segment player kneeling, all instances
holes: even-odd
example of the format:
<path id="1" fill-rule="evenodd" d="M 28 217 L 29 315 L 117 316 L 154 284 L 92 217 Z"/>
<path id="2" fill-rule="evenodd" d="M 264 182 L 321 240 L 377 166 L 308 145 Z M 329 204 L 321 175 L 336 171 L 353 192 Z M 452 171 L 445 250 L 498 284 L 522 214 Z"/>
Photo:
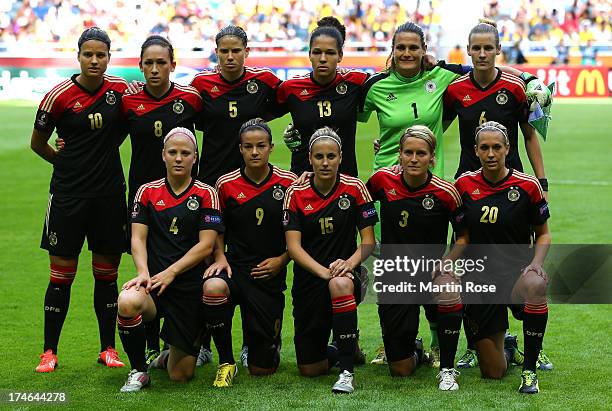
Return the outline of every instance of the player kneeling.
<path id="1" fill-rule="evenodd" d="M 506 167 L 506 157 L 509 151 L 509 141 L 506 127 L 491 120 L 476 128 L 475 149 L 483 168 L 477 171 L 464 173 L 455 184 L 464 201 L 465 211 L 465 225 L 468 231 L 470 244 L 505 245 L 504 254 L 488 263 L 487 271 L 494 274 L 503 283 L 515 281 L 511 294 L 512 302 L 523 302 L 522 313 L 525 352 L 520 393 L 538 393 L 539 389 L 536 373 L 536 363 L 541 349 L 548 316 L 546 297 L 547 277 L 542 268 L 551 240 L 547 224 L 549 210 L 540 184 L 536 178 Z M 508 327 L 507 306 L 502 304 L 468 304 L 465 309 L 467 341 L 475 344 L 482 376 L 486 378 L 501 379 L 506 372 L 509 363 L 514 357 L 515 346 L 504 346 L 504 334 Z M 513 280 L 516 274 L 517 267 L 527 266 L 517 280 Z M 535 231 L 535 248 L 530 247 L 532 231 Z M 504 298 L 510 300 L 510 292 Z"/>
<path id="2" fill-rule="evenodd" d="M 118 321 L 120 337 L 131 364 L 132 369 L 121 391 L 126 392 L 138 391 L 150 383 L 145 360 L 145 328 L 143 323 L 159 317 L 166 317 L 160 335 L 170 346 L 169 353 L 158 358 L 155 362 L 158 368 L 167 368 L 170 379 L 183 382 L 193 377 L 199 346 L 199 332 L 201 324 L 201 296 L 203 260 L 212 253 L 217 236 L 224 231 L 217 194 L 214 189 L 192 178 L 191 171 L 197 159 L 197 149 L 196 140 L 192 132 L 184 128 L 174 128 L 165 137 L 162 155 L 167 171 L 166 178 L 143 185 L 136 194 L 132 214 L 132 256 L 138 273 L 137 277 L 127 282 L 118 298 Z"/>
<path id="3" fill-rule="evenodd" d="M 235 304 L 240 304 L 243 321 L 244 342 L 248 342 L 248 367 L 250 375 L 267 375 L 275 373 L 280 361 L 281 330 L 285 298 L 283 292 L 286 288 L 286 266 L 289 261 L 282 226 L 282 210 L 285 191 L 297 177 L 269 163 L 269 157 L 273 149 L 271 130 L 264 120 L 257 118 L 245 122 L 240 129 L 240 149 L 245 165 L 219 178 L 216 187 L 218 192 L 226 230 L 223 236 L 218 236 L 214 262 L 205 272 L 204 301 L 207 307 L 207 323 L 219 352 L 220 363 L 213 386 L 226 387 L 231 385 L 236 368 L 232 353 L 231 322 Z"/>
<path id="4" fill-rule="evenodd" d="M 309 143 L 309 157 L 314 173 L 305 183 L 290 186 L 285 197 L 283 221 L 289 255 L 294 259 L 294 278 L 292 291 L 295 335 L 294 339 L 297 361 L 300 374 L 312 377 L 327 374 L 330 366 L 327 356 L 327 345 L 332 328 L 338 343 L 340 376 L 331 390 L 335 393 L 350 393 L 354 392 L 353 381 L 354 356 L 357 337 L 357 304 L 360 300 L 361 282 L 357 272 L 361 263 L 372 251 L 374 244 L 374 225 L 378 219 L 371 197 L 365 186 L 359 179 L 337 173 L 342 158 L 341 140 L 331 128 L 325 127 L 314 132 Z M 361 238 L 361 245 L 357 246 L 357 229 Z"/>

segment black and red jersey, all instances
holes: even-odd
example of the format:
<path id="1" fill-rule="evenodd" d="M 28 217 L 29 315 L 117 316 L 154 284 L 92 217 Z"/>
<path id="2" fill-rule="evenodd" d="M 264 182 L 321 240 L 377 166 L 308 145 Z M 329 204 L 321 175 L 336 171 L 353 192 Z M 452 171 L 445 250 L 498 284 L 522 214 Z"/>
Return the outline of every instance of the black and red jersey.
<path id="1" fill-rule="evenodd" d="M 343 157 L 339 172 L 356 177 L 358 173 L 355 151 L 355 143 L 356 127 L 358 110 L 362 95 L 362 87 L 369 77 L 367 73 L 354 70 L 338 70 L 333 81 L 326 85 L 320 85 L 314 79 L 312 73 L 292 78 L 283 82 L 277 90 L 277 102 L 291 114 L 294 125 L 300 133 L 302 140 L 302 144 L 299 150 L 292 155 L 291 171 L 300 174 L 307 170 L 312 170 L 308 160 L 308 142 L 312 134 L 318 129 L 325 126 L 331 127 L 341 138 Z"/>
<path id="2" fill-rule="evenodd" d="M 521 79 L 508 73 L 502 73 L 499 69 L 495 80 L 486 87 L 482 88 L 474 79 L 473 72 L 462 76 L 449 85 L 444 95 L 444 120 L 448 121 L 458 117 L 459 123 L 461 151 L 458 169 L 455 178 L 467 171 L 474 171 L 480 168 L 481 164 L 475 153 L 475 131 L 477 127 L 487 121 L 495 121 L 501 123 L 507 128 L 510 145 L 510 151 L 506 159 L 507 167 L 523 171 L 518 149 L 518 138 L 519 124 L 528 122 L 529 108 L 525 92 L 525 86 Z"/>
<path id="3" fill-rule="evenodd" d="M 133 200 L 135 193 L 142 184 L 162 178 L 166 175 L 166 168 L 161 156 L 161 152 L 163 148 L 163 140 L 166 134 L 175 127 L 183 127 L 194 131 L 194 123 L 202 110 L 202 100 L 198 92 L 192 87 L 172 83 L 169 90 L 162 96 L 158 98 L 150 94 L 145 87 L 137 93 L 124 95 L 122 101 L 122 112 L 127 122 L 128 131 L 130 135 L 132 151 L 129 175 L 129 201 Z M 194 175 L 197 175 L 197 167 L 194 167 Z"/>
<path id="4" fill-rule="evenodd" d="M 247 67 L 241 77 L 231 83 L 225 80 L 218 71 L 208 71 L 197 74 L 190 84 L 198 90 L 203 100 L 204 109 L 198 123 L 203 131 L 203 146 L 200 158 L 199 179 L 208 184 L 213 185 L 220 176 L 243 166 L 243 160 L 239 150 L 239 129 L 244 122 L 257 117 L 266 117 L 271 113 L 276 112 L 275 91 L 281 81 L 268 69 L 258 69 Z"/>
<path id="5" fill-rule="evenodd" d="M 220 233 L 224 231 L 217 193 L 213 188 L 194 179 L 185 191 L 179 194 L 174 193 L 165 178 L 142 185 L 136 194 L 131 215 L 133 223 L 140 223 L 148 226 L 147 246 L 147 259 L 150 276 L 152 276 L 164 270 L 184 256 L 191 248 L 199 242 L 199 231 L 204 230 L 215 230 Z M 174 282 L 183 284 L 201 281 L 204 267 L 204 262 L 177 277 Z"/>
<path id="6" fill-rule="evenodd" d="M 227 248 L 226 255 L 230 264 L 245 267 L 244 272 L 248 272 L 256 265 L 268 258 L 280 256 L 286 251 L 285 239 L 282 224 L 283 202 L 287 188 L 294 182 L 297 176 L 270 164 L 270 171 L 267 177 L 260 183 L 256 183 L 249 179 L 242 168 L 224 175 L 218 180 L 216 187 L 218 193 L 226 229 L 224 237 Z M 286 270 L 269 282 L 271 287 L 285 289 L 285 282 Z"/>
<path id="7" fill-rule="evenodd" d="M 125 192 L 125 183 L 117 143 L 124 138 L 125 132 L 121 119 L 121 98 L 127 87 L 127 82 L 121 78 L 107 75 L 103 75 L 103 82 L 97 90 L 91 92 L 82 87 L 76 80 L 78 74 L 74 74 L 71 78 L 62 82 L 50 90 L 41 101 L 36 117 L 34 128 L 44 133 L 51 133 L 55 129 L 59 138 L 65 140 L 65 148 L 58 152 L 53 163 L 53 172 L 50 185 L 50 192 L 56 194 L 64 194 L 76 197 L 91 197 L 113 195 Z"/>
<path id="8" fill-rule="evenodd" d="M 467 172 L 460 176 L 455 185 L 463 200 L 465 213 L 464 222 L 469 233 L 470 243 L 477 244 L 530 244 L 533 226 L 544 224 L 550 216 L 548 206 L 543 194 L 540 184 L 536 178 L 518 171 L 511 169 L 506 177 L 494 184 L 485 179 L 481 169 L 474 172 Z"/>
<path id="9" fill-rule="evenodd" d="M 301 232 L 301 246 L 313 259 L 327 268 L 334 261 L 338 259 L 347 259 L 355 252 L 357 245 L 357 231 L 369 226 L 374 226 L 378 219 L 372 198 L 365 185 L 360 179 L 340 174 L 332 190 L 326 195 L 321 194 L 314 185 L 314 175 L 304 184 L 290 186 L 285 196 L 283 222 L 286 231 L 292 230 Z M 295 263 L 294 268 L 294 290 L 305 286 L 317 284 L 319 279 Z"/>
<path id="10" fill-rule="evenodd" d="M 380 201 L 381 225 L 381 240 L 383 244 L 440 244 L 445 246 L 447 242 L 449 221 L 452 225 L 456 233 L 463 230 L 463 212 L 462 201 L 459 194 L 452 184 L 428 172 L 428 178 L 421 186 L 412 188 L 405 181 L 402 171 L 396 173 L 390 168 L 381 168 L 367 181 L 367 186 L 374 199 Z"/>

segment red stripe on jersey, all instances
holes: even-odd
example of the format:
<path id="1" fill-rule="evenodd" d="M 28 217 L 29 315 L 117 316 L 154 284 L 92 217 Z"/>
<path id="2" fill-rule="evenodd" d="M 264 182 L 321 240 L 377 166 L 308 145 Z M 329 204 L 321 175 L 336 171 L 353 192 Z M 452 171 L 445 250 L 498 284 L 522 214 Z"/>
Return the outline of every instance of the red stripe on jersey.
<path id="1" fill-rule="evenodd" d="M 503 191 L 512 186 L 518 186 L 524 190 L 529 196 L 532 203 L 536 203 L 542 200 L 543 193 L 536 178 L 519 172 L 515 170 L 511 170 L 512 174 L 500 185 L 493 187 L 486 182 L 482 174 L 482 168 L 475 172 L 467 172 L 461 175 L 457 180 L 455 184 L 458 191 L 461 195 L 466 194 L 472 199 L 477 200 L 491 195 L 499 191 Z"/>
<path id="2" fill-rule="evenodd" d="M 197 112 L 201 112 L 203 106 L 201 97 L 193 87 L 185 88 L 173 83 L 172 89 L 167 95 L 160 99 L 155 98 L 150 95 L 143 89 L 134 94 L 127 94 L 122 96 L 122 111 L 124 115 L 130 111 L 139 117 L 166 105 L 173 103 L 175 100 L 180 99 L 189 104 Z"/>
<path id="3" fill-rule="evenodd" d="M 39 109 L 46 112 L 52 112 L 54 102 L 56 101 L 57 97 L 61 95 L 64 91 L 74 85 L 71 78 L 60 83 L 51 89 L 45 96 L 39 105 Z"/>
<path id="4" fill-rule="evenodd" d="M 237 83 L 229 83 L 223 79 L 219 72 L 207 73 L 200 73 L 195 76 L 190 85 L 194 87 L 200 94 L 205 93 L 210 96 L 213 100 L 221 96 L 238 87 L 245 87 L 249 81 L 257 80 L 262 82 L 274 89 L 282 82 L 270 69 L 254 69 L 249 67 L 245 67 L 245 72 L 242 78 Z"/>
<path id="5" fill-rule="evenodd" d="M 366 82 L 369 77 L 368 73 L 356 70 L 346 70 L 338 69 L 334 79 L 329 85 L 321 86 L 313 81 L 310 74 L 300 76 L 296 76 L 283 82 L 279 87 L 277 94 L 277 101 L 282 104 L 286 102 L 290 95 L 297 97 L 301 101 L 307 101 L 315 97 L 324 91 L 329 89 L 335 87 L 342 82 L 348 82 L 362 86 Z"/>
<path id="6" fill-rule="evenodd" d="M 166 183 L 164 178 L 157 180 L 144 184 L 140 187 L 136 193 L 134 202 L 141 202 L 141 198 L 143 194 L 147 188 L 152 188 L 162 186 Z"/>
<path id="7" fill-rule="evenodd" d="M 293 174 L 280 169 L 276 166 L 272 166 L 272 172 L 265 184 L 255 186 L 242 175 L 240 169 L 222 176 L 217 183 L 217 189 L 222 208 L 227 204 L 228 200 L 232 199 L 241 205 L 255 198 L 275 185 L 280 185 L 285 188 L 289 187 L 297 177 Z"/>
<path id="8" fill-rule="evenodd" d="M 521 82 L 517 77 L 501 73 L 496 79 L 494 83 L 490 85 L 484 90 L 475 84 L 469 75 L 463 76 L 448 86 L 445 96 L 445 104 L 450 105 L 456 100 L 464 107 L 468 107 L 477 103 L 484 99 L 505 89 L 516 98 L 519 103 L 524 103 L 526 99 L 524 87 Z"/>

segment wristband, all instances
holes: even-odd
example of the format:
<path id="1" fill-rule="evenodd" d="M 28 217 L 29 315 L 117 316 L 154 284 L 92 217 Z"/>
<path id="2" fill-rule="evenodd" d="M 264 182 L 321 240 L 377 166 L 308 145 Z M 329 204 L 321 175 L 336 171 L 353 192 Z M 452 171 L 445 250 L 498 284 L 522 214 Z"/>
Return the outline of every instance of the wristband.
<path id="1" fill-rule="evenodd" d="M 530 81 L 531 81 L 538 78 L 536 76 L 528 72 L 524 72 L 519 76 L 524 82 L 526 86 Z"/>
<path id="2" fill-rule="evenodd" d="M 542 188 L 542 190 L 548 192 L 548 180 L 545 178 L 539 178 L 538 180 Z"/>

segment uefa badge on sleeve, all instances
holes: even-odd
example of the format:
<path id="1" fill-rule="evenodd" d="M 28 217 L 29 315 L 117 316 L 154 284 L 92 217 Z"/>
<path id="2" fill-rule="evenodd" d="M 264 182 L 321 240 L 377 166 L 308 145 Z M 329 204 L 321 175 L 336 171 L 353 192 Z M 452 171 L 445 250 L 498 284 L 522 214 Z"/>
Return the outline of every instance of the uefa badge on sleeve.
<path id="1" fill-rule="evenodd" d="M 187 202 L 187 208 L 192 211 L 194 211 L 198 209 L 199 208 L 199 204 L 198 200 L 194 198 L 190 198 Z"/>
<path id="2" fill-rule="evenodd" d="M 176 100 L 178 101 L 175 101 L 172 107 L 174 113 L 179 114 L 183 113 L 184 109 L 184 105 L 182 104 L 181 100 Z"/>
<path id="3" fill-rule="evenodd" d="M 514 187 L 512 187 L 509 191 L 507 195 L 509 201 L 514 202 L 518 201 L 520 197 L 520 194 L 518 190 Z"/>
<path id="4" fill-rule="evenodd" d="M 258 84 L 254 81 L 250 80 L 252 81 L 247 82 L 246 88 L 248 93 L 253 94 L 257 93 L 258 89 Z"/>
<path id="5" fill-rule="evenodd" d="M 431 210 L 434 206 L 434 200 L 430 196 L 426 196 L 423 200 L 422 202 L 422 206 L 427 210 Z"/>
<path id="6" fill-rule="evenodd" d="M 113 92 L 111 91 L 110 91 L 106 93 L 106 103 L 110 105 L 112 105 L 116 104 L 117 100 L 117 99 Z"/>
<path id="7" fill-rule="evenodd" d="M 342 95 L 346 94 L 347 90 L 347 86 L 345 82 L 340 82 L 336 87 L 336 89 L 337 93 Z"/>
<path id="8" fill-rule="evenodd" d="M 425 90 L 429 93 L 433 93 L 437 88 L 436 84 L 431 80 L 428 80 L 425 84 Z"/>

